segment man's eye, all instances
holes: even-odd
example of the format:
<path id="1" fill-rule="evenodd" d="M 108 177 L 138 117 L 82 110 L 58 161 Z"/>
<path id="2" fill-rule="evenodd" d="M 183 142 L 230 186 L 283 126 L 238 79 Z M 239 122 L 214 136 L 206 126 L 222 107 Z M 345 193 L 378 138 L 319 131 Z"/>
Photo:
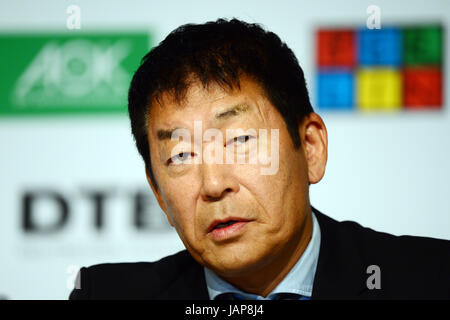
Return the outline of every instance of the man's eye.
<path id="1" fill-rule="evenodd" d="M 251 139 L 253 137 L 249 135 L 242 135 L 244 136 L 235 137 L 233 140 L 233 142 L 239 144 L 244 143 Z"/>
<path id="2" fill-rule="evenodd" d="M 187 160 L 194 156 L 194 153 L 190 152 L 182 152 L 172 157 L 168 160 L 168 164 L 179 164 L 183 163 Z"/>

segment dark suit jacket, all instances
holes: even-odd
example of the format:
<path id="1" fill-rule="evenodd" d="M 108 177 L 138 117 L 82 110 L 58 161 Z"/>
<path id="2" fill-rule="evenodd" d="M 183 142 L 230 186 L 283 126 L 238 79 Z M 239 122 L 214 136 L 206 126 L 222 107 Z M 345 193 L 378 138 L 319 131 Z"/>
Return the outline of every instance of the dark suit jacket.
<path id="1" fill-rule="evenodd" d="M 395 236 L 365 228 L 354 222 L 337 222 L 313 208 L 321 229 L 321 242 L 318 263 L 314 281 L 312 299 L 450 299 L 450 241 L 428 238 L 408 236 Z M 81 289 L 73 289 L 69 299 L 201 299 L 205 300 L 209 299 L 202 267 L 185 250 L 155 262 L 101 264 L 81 269 L 79 274 Z M 368 289 L 367 282 L 373 271 L 366 273 L 369 265 L 377 265 L 380 269 L 380 289 Z"/>

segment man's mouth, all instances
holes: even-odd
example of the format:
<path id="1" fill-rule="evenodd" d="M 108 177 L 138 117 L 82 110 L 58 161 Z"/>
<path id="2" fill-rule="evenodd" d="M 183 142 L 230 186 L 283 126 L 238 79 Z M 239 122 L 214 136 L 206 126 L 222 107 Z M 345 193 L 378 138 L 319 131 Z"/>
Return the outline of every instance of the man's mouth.
<path id="1" fill-rule="evenodd" d="M 228 218 L 220 220 L 214 220 L 210 225 L 208 229 L 208 232 L 210 232 L 214 230 L 227 228 L 228 227 L 236 223 L 241 222 L 247 222 L 250 220 L 239 218 L 232 217 Z"/>
<path id="2" fill-rule="evenodd" d="M 218 229 L 224 228 L 229 226 L 239 221 L 235 220 L 229 220 L 229 221 L 222 223 L 217 224 L 213 229 L 213 230 Z"/>
<path id="3" fill-rule="evenodd" d="M 234 236 L 238 235 L 243 227 L 251 221 L 251 220 L 239 218 L 231 217 L 221 220 L 214 220 L 211 224 L 208 230 L 208 234 L 216 241 L 227 239 Z"/>

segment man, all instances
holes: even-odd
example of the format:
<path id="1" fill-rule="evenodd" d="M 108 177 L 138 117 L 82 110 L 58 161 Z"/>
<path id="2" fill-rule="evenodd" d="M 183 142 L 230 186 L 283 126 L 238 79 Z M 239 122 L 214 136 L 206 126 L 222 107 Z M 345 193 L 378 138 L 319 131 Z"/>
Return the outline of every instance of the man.
<path id="1" fill-rule="evenodd" d="M 132 81 L 129 93 L 129 109 L 132 131 L 139 151 L 145 162 L 148 181 L 160 206 L 183 242 L 187 250 L 152 263 L 103 264 L 81 269 L 78 280 L 81 288 L 72 291 L 70 299 L 328 299 L 450 298 L 450 241 L 406 236 L 399 237 L 374 231 L 352 222 L 337 222 L 312 207 L 309 200 L 309 185 L 319 182 L 323 177 L 327 160 L 327 133 L 325 125 L 310 104 L 303 73 L 292 51 L 273 33 L 264 30 L 259 26 L 234 19 L 230 21 L 220 20 L 200 25 L 186 25 L 177 29 L 145 56 Z"/>

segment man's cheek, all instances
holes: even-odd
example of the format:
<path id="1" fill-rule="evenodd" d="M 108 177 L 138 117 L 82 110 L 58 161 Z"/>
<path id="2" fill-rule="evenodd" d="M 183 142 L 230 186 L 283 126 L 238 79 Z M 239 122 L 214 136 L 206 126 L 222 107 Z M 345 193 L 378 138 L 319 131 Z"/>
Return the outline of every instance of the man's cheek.
<path id="1" fill-rule="evenodd" d="M 183 221 L 178 213 L 176 213 L 176 211 L 169 206 L 168 215 L 167 213 L 167 218 L 169 222 L 177 231 L 179 233 L 184 233 L 184 230 Z"/>
<path id="2" fill-rule="evenodd" d="M 177 221 L 177 227 L 178 233 L 179 233 L 183 234 L 186 239 L 194 245 L 194 242 L 198 242 L 201 238 L 201 234 L 199 228 L 196 228 L 196 225 L 193 218 L 186 216 L 181 216 Z"/>

